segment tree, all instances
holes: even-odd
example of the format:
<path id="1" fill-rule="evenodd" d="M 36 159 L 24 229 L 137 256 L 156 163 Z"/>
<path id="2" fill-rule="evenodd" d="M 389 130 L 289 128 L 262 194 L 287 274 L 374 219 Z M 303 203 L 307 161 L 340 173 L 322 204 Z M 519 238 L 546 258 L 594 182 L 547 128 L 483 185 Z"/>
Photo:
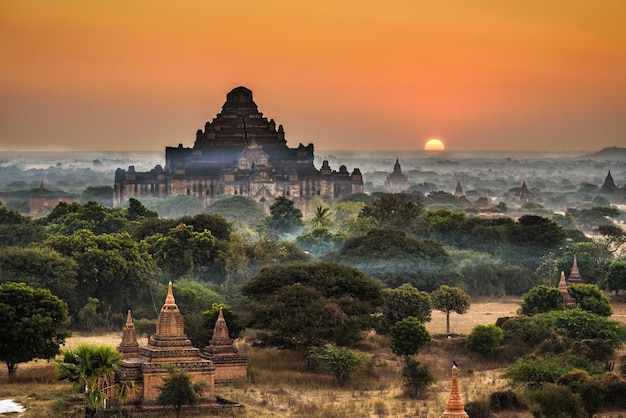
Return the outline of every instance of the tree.
<path id="1" fill-rule="evenodd" d="M 167 368 L 168 376 L 162 378 L 163 384 L 158 387 L 160 393 L 156 400 L 157 403 L 167 406 L 172 406 L 176 411 L 176 417 L 180 417 L 182 406 L 195 404 L 201 399 L 202 393 L 209 389 L 209 384 L 203 380 L 193 383 L 189 374 L 183 370 L 173 367 Z"/>
<path id="2" fill-rule="evenodd" d="M 608 290 L 613 291 L 617 294 L 619 294 L 619 290 L 626 289 L 626 262 L 617 260 L 612 260 L 608 266 L 606 277 L 606 284 Z"/>
<path id="3" fill-rule="evenodd" d="M 527 359 L 508 366 L 502 377 L 510 381 L 512 386 L 538 386 L 544 382 L 553 383 L 562 375 L 567 372 L 566 368 L 552 360 L 543 360 L 539 361 L 530 359 Z"/>
<path id="4" fill-rule="evenodd" d="M 380 197 L 364 207 L 361 212 L 360 217 L 370 217 L 375 219 L 379 228 L 398 229 L 408 231 L 413 230 L 417 224 L 419 219 L 424 212 L 424 208 L 422 204 L 411 197 L 411 195 L 403 193 L 383 193 Z"/>
<path id="5" fill-rule="evenodd" d="M 406 357 L 417 354 L 419 350 L 429 342 L 432 340 L 430 334 L 426 328 L 417 318 L 410 316 L 398 322 L 390 328 L 391 342 L 391 349 L 394 354 Z"/>
<path id="6" fill-rule="evenodd" d="M 412 398 L 416 398 L 423 392 L 426 387 L 435 381 L 427 365 L 423 365 L 411 357 L 407 357 L 403 367 L 402 374 L 403 385 L 407 394 Z"/>
<path id="7" fill-rule="evenodd" d="M 294 207 L 294 203 L 292 200 L 280 195 L 270 207 L 271 216 L 265 220 L 265 224 L 268 230 L 278 234 L 284 234 L 291 233 L 304 226 L 301 210 Z"/>
<path id="8" fill-rule="evenodd" d="M 598 234 L 594 237 L 594 241 L 602 251 L 602 257 L 607 258 L 613 256 L 617 253 L 622 245 L 626 243 L 626 231 L 619 226 L 612 224 L 608 224 L 604 225 L 600 225 L 593 231 Z"/>
<path id="9" fill-rule="evenodd" d="M 432 302 L 428 292 L 420 291 L 410 284 L 406 283 L 395 289 L 385 289 L 385 303 L 383 307 L 383 316 L 381 322 L 381 331 L 386 332 L 394 325 L 398 322 L 410 316 L 417 318 L 422 324 L 431 321 Z"/>
<path id="10" fill-rule="evenodd" d="M 366 361 L 366 357 L 360 355 L 345 347 L 330 346 L 320 347 L 312 347 L 310 350 L 310 355 L 313 359 L 326 365 L 337 379 L 338 383 L 342 386 L 361 368 Z"/>
<path id="11" fill-rule="evenodd" d="M 313 217 L 311 221 L 314 227 L 318 228 L 319 227 L 329 227 L 332 222 L 330 218 L 331 214 L 332 214 L 329 208 L 321 206 L 317 206 Z"/>
<path id="12" fill-rule="evenodd" d="M 136 199 L 131 197 L 128 202 L 128 208 L 126 211 L 126 218 L 131 221 L 139 221 L 146 218 L 158 218 L 158 213 L 150 210 L 145 207 L 140 201 Z"/>
<path id="13" fill-rule="evenodd" d="M 11 282 L 22 282 L 31 287 L 49 289 L 51 293 L 65 301 L 69 306 L 70 314 L 74 314 L 80 307 L 76 298 L 75 289 L 78 283 L 77 278 L 78 265 L 72 258 L 65 256 L 50 248 L 42 246 L 32 246 L 25 248 L 18 248 L 12 247 L 0 249 L 0 283 Z"/>
<path id="14" fill-rule="evenodd" d="M 49 233 L 60 235 L 71 235 L 80 230 L 85 229 L 90 231 L 96 235 L 108 233 L 118 233 L 124 231 L 128 226 L 128 219 L 125 217 L 121 208 L 110 209 L 105 207 L 98 203 L 91 201 L 84 205 L 74 202 L 70 204 L 61 202 L 54 207 L 49 215 L 37 221 L 44 225 Z"/>
<path id="15" fill-rule="evenodd" d="M 465 314 L 471 305 L 471 299 L 461 288 L 442 285 L 431 294 L 434 308 L 446 313 L 446 333 L 450 336 L 450 313 L 455 312 L 458 314 Z"/>
<path id="16" fill-rule="evenodd" d="M 373 328 L 375 322 L 373 315 L 382 304 L 382 285 L 377 281 L 366 276 L 358 270 L 347 266 L 329 263 L 300 263 L 287 265 L 276 265 L 264 268 L 240 288 L 242 293 L 251 300 L 249 325 L 269 333 L 271 345 L 288 346 L 303 348 L 312 345 L 320 346 L 329 343 L 340 345 L 347 345 L 359 340 L 362 336 L 362 331 Z"/>
<path id="17" fill-rule="evenodd" d="M 22 283 L 6 283 L 0 285 L 0 349 L 0 360 L 7 364 L 9 381 L 12 382 L 18 364 L 35 359 L 49 359 L 55 356 L 59 351 L 60 346 L 69 335 L 69 332 L 58 330 L 68 318 L 68 309 L 65 303 L 46 289 L 35 289 Z"/>
<path id="18" fill-rule="evenodd" d="M 572 297 L 576 300 L 576 305 L 581 309 L 606 317 L 612 315 L 612 308 L 609 300 L 595 284 L 575 284 L 568 286 L 568 291 Z"/>
<path id="19" fill-rule="evenodd" d="M 531 289 L 521 297 L 523 301 L 519 313 L 521 314 L 531 316 L 540 313 L 548 312 L 554 310 L 560 310 L 565 309 L 563 298 L 559 289 L 553 287 L 549 287 L 545 285 L 540 285 Z"/>
<path id="20" fill-rule="evenodd" d="M 261 205 L 253 199 L 241 196 L 234 196 L 215 201 L 207 209 L 208 213 L 213 214 L 221 214 L 227 221 L 236 221 L 245 226 L 251 226 L 260 222 L 265 216 L 261 203 Z"/>
<path id="21" fill-rule="evenodd" d="M 109 186 L 88 186 L 81 194 L 79 198 L 80 203 L 84 204 L 90 201 L 94 201 L 107 207 L 113 207 L 113 201 L 114 191 L 113 187 Z"/>
<path id="22" fill-rule="evenodd" d="M 345 239 L 345 234 L 340 232 L 334 234 L 324 227 L 317 227 L 300 235 L 296 238 L 295 242 L 301 249 L 310 253 L 316 256 L 322 256 L 330 251 L 338 249 Z"/>
<path id="23" fill-rule="evenodd" d="M 117 398 L 123 400 L 127 398 L 128 392 L 137 389 L 132 385 L 126 384 L 122 385 L 112 382 L 112 375 L 122 361 L 122 355 L 114 348 L 105 344 L 95 344 L 79 343 L 74 347 L 61 351 L 61 359 L 57 360 L 58 380 L 67 380 L 78 390 L 85 393 L 85 418 L 96 417 L 97 411 L 106 407 L 105 400 L 107 396 L 106 390 L 114 387 Z"/>
<path id="24" fill-rule="evenodd" d="M 468 335 L 467 342 L 467 348 L 470 350 L 486 356 L 494 354 L 496 352 L 497 348 L 502 342 L 504 337 L 504 333 L 502 329 L 493 324 L 484 325 L 480 324 L 475 326 L 471 333 Z"/>

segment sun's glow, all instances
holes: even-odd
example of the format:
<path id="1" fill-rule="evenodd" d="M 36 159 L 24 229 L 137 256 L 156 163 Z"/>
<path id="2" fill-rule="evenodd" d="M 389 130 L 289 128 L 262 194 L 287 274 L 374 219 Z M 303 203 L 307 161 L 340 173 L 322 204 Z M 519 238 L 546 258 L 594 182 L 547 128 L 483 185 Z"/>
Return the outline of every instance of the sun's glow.
<path id="1" fill-rule="evenodd" d="M 426 142 L 424 150 L 428 151 L 442 151 L 446 148 L 444 144 L 441 140 L 432 138 L 434 139 L 430 139 Z"/>

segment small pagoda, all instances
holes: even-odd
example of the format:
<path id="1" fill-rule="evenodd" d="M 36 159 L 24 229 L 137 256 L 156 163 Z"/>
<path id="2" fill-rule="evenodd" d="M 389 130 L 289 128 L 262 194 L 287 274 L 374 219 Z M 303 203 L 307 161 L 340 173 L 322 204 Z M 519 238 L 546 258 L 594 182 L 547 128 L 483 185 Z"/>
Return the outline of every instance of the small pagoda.
<path id="1" fill-rule="evenodd" d="M 572 306 L 576 304 L 576 301 L 571 295 L 567 289 L 568 286 L 565 274 L 562 270 L 560 280 L 558 284 L 558 288 L 561 293 L 563 300 L 565 306 L 568 307 Z"/>
<path id="2" fill-rule="evenodd" d="M 219 314 L 214 327 L 212 339 L 210 340 L 209 345 L 205 347 L 202 353 L 202 358 L 212 361 L 215 367 L 215 384 L 231 382 L 235 380 L 245 379 L 247 376 L 247 358 L 239 354 L 237 348 L 234 346 L 233 341 L 229 336 L 229 330 L 223 314 L 222 308 L 220 307 Z"/>
<path id="3" fill-rule="evenodd" d="M 570 274 L 567 279 L 567 285 L 578 284 L 583 284 L 585 283 L 580 273 L 579 268 L 577 264 L 577 260 L 575 255 L 574 257 L 573 264 L 571 269 Z"/>
<path id="4" fill-rule="evenodd" d="M 446 404 L 445 411 L 441 414 L 440 418 L 469 418 L 469 416 L 464 409 L 464 405 L 462 401 L 459 389 L 458 380 L 458 371 L 455 363 L 452 367 L 452 376 L 450 390 L 448 398 Z"/>
<path id="5" fill-rule="evenodd" d="M 395 163 L 394 168 L 392 173 L 388 174 L 387 178 L 384 183 L 386 190 L 390 192 L 395 192 L 399 191 L 406 190 L 408 186 L 408 177 L 402 172 L 398 157 Z"/>
<path id="6" fill-rule="evenodd" d="M 174 298 L 170 281 L 165 302 L 157 318 L 156 333 L 151 336 L 147 346 L 143 347 L 139 346 L 134 325 L 129 311 L 121 342 L 118 348 L 124 357 L 116 374 L 116 382 L 121 383 L 133 381 L 140 389 L 128 402 L 142 408 L 153 406 L 160 393 L 158 386 L 163 384 L 162 378 L 168 376 L 168 367 L 174 367 L 182 370 L 190 375 L 192 382 L 205 381 L 210 388 L 203 394 L 201 405 L 209 406 L 218 402 L 214 394 L 214 383 L 215 367 L 211 361 L 201 357 L 200 349 L 194 347 L 184 332 L 184 320 Z"/>

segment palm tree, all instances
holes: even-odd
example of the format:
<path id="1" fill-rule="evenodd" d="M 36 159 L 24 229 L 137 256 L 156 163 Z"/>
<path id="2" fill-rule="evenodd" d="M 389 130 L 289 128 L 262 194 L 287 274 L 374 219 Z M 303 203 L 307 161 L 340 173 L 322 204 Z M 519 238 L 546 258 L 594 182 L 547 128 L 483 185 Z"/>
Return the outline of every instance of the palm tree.
<path id="1" fill-rule="evenodd" d="M 325 227 L 331 224 L 330 217 L 331 213 L 329 208 L 325 208 L 321 206 L 317 206 L 316 211 L 312 219 L 312 222 L 315 227 Z"/>
<path id="2" fill-rule="evenodd" d="M 112 379 L 113 374 L 122 360 L 122 355 L 114 348 L 105 344 L 99 344 L 93 345 L 84 342 L 66 350 L 61 350 L 62 360 L 57 360 L 58 380 L 68 380 L 77 390 L 84 391 L 86 400 L 85 411 L 85 418 L 94 418 L 97 410 L 105 408 L 106 393 L 108 389 L 114 388 L 117 396 L 121 401 L 127 400 L 128 394 L 136 389 L 133 384 L 123 384 L 115 385 Z"/>

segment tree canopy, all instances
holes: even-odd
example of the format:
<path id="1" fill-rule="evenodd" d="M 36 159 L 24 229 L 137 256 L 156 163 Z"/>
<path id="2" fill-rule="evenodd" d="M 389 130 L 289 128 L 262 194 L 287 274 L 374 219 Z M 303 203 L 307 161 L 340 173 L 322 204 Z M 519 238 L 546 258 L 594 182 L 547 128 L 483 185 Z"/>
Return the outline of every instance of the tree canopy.
<path id="1" fill-rule="evenodd" d="M 32 288 L 22 283 L 6 283 L 0 285 L 0 340 L 0 359 L 7 365 L 10 382 L 13 378 L 17 365 L 35 359 L 50 359 L 58 353 L 60 346 L 70 334 L 59 329 L 68 318 L 67 305 L 48 290 Z"/>
<path id="2" fill-rule="evenodd" d="M 381 330 L 385 332 L 398 322 L 410 316 L 417 318 L 422 324 L 431 321 L 432 302 L 429 293 L 417 289 L 410 284 L 406 283 L 394 289 L 385 289 L 384 293 L 385 297 L 381 322 Z"/>
<path id="3" fill-rule="evenodd" d="M 446 333 L 450 336 L 450 313 L 455 312 L 458 314 L 465 314 L 471 305 L 471 299 L 461 288 L 442 285 L 431 294 L 433 305 L 434 308 L 446 313 Z"/>

